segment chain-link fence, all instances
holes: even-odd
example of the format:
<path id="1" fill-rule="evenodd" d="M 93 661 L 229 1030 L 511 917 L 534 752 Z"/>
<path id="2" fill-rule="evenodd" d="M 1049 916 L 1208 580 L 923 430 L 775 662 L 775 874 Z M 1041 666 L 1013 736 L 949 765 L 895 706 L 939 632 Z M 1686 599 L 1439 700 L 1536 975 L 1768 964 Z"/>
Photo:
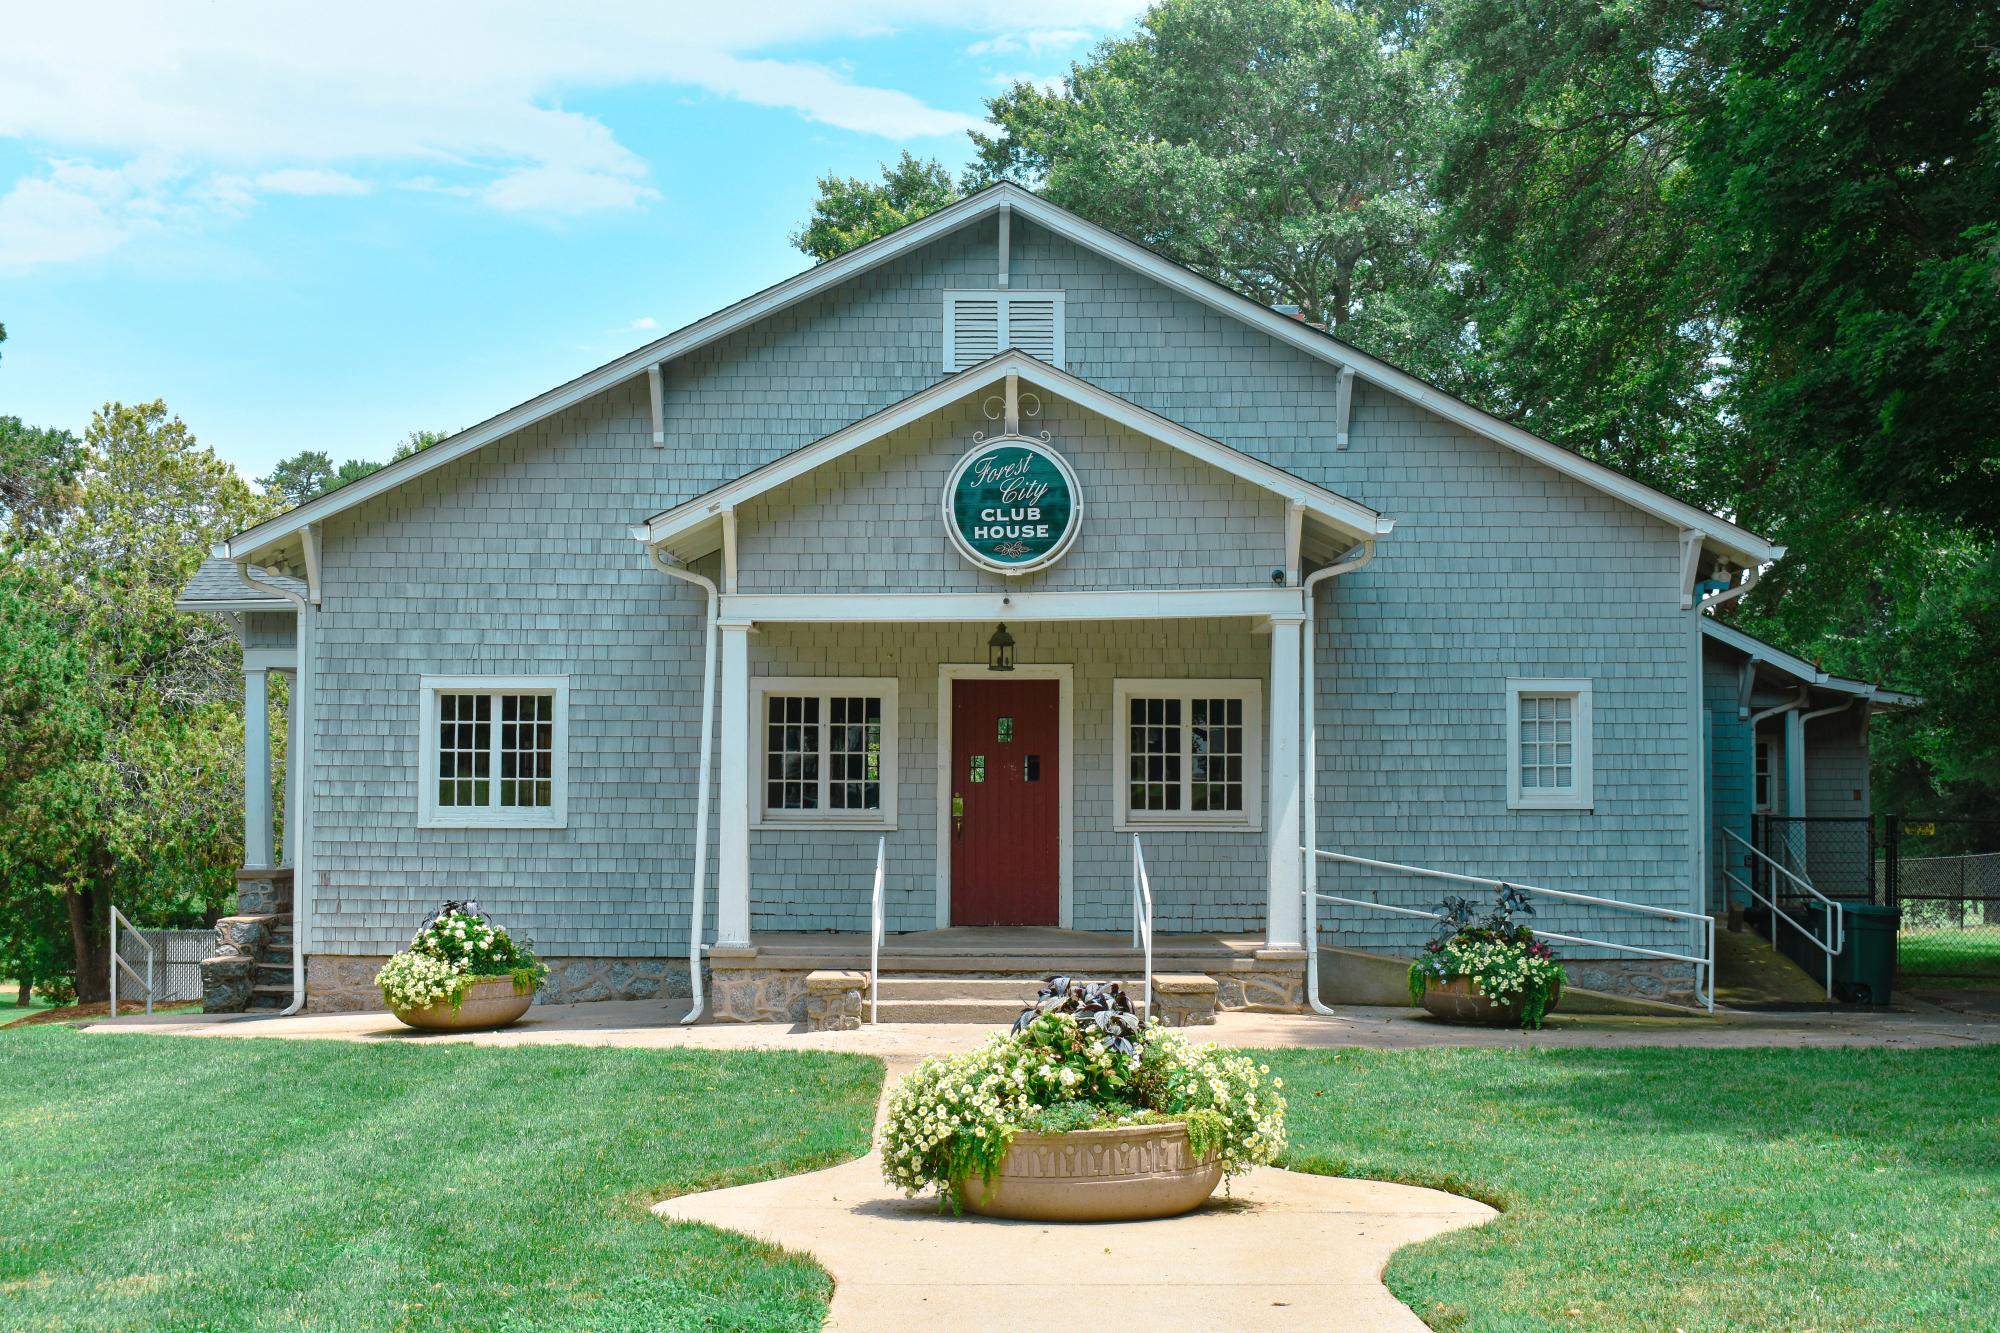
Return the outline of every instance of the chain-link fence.
<path id="1" fill-rule="evenodd" d="M 1901 908 L 1898 960 L 1899 983 L 1968 986 L 2000 986 L 2000 821 L 1926 818 L 1894 815 L 1884 816 L 1882 874 L 1889 902 Z"/>
<path id="2" fill-rule="evenodd" d="M 119 955 L 141 979 L 147 976 L 147 944 L 152 948 L 153 1004 L 158 1005 L 202 1000 L 201 961 L 215 953 L 216 933 L 212 928 L 195 929 L 142 929 L 136 932 L 119 932 Z M 120 973 L 118 980 L 121 1013 L 130 1002 L 145 1002 L 144 986 L 134 984 L 131 973 Z"/>

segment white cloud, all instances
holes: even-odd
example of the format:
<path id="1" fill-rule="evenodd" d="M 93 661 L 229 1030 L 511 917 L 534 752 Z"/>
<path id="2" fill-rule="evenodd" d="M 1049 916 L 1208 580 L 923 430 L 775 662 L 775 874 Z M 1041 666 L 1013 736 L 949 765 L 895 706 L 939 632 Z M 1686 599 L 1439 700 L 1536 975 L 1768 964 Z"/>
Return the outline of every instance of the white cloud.
<path id="1" fill-rule="evenodd" d="M 261 173 L 255 179 L 255 185 L 265 192 L 309 197 L 355 195 L 368 194 L 373 187 L 370 183 L 345 172 L 327 169 L 290 168 Z"/>
<path id="2" fill-rule="evenodd" d="M 1040 75 L 1025 71 L 993 73 L 987 81 L 993 86 L 1004 90 L 1009 89 L 1020 83 L 1030 84 L 1047 93 L 1058 92 L 1064 87 L 1066 76 L 1061 74 Z"/>
<path id="3" fill-rule="evenodd" d="M 977 58 L 996 55 L 1025 54 L 1038 57 L 1051 53 L 1067 51 L 1092 40 L 1096 33 L 1073 28 L 1007 32 L 972 43 L 967 49 L 967 55 Z"/>
<path id="4" fill-rule="evenodd" d="M 658 319 L 651 316 L 642 316 L 632 321 L 628 327 L 630 331 L 650 331 L 659 329 Z"/>
<path id="5" fill-rule="evenodd" d="M 454 0 L 361 0 L 341 6 L 270 5 L 267 0 L 216 0 L 196 6 L 165 6 L 126 0 L 65 0 L 64 4 L 11 7 L 0 52 L 0 139 L 21 140 L 44 161 L 0 196 L 0 263 L 16 269 L 104 253 L 147 228 L 236 215 L 268 195 L 359 195 L 385 183 L 458 195 L 507 212 L 564 215 L 634 208 L 658 196 L 647 164 L 596 117 L 564 108 L 563 96 L 662 84 L 792 113 L 809 122 L 895 141 L 959 134 L 978 117 L 859 79 L 843 67 L 792 55 L 836 42 L 875 39 L 907 28 L 956 29 L 1031 51 L 1119 26 L 1139 7 L 1135 0 L 775 0 L 729 5 L 620 0 L 583 7 L 501 0 L 471 10 Z"/>

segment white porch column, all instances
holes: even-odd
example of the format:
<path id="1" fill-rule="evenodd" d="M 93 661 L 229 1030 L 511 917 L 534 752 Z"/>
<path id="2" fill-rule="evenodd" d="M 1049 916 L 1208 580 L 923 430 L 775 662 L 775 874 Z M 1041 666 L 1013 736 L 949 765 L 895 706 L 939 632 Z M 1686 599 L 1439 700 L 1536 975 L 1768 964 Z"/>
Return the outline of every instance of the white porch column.
<path id="1" fill-rule="evenodd" d="M 246 667 L 244 694 L 244 862 L 247 868 L 264 868 L 272 865 L 272 818 L 268 713 L 267 672 L 263 667 Z"/>
<path id="2" fill-rule="evenodd" d="M 1785 811 L 1788 817 L 1801 818 L 1806 814 L 1805 745 L 1804 732 L 1804 704 L 1789 709 L 1784 715 Z"/>
<path id="3" fill-rule="evenodd" d="M 1268 902 L 1266 948 L 1297 950 L 1304 947 L 1301 864 L 1300 761 L 1301 727 L 1301 618 L 1273 618 L 1271 622 L 1271 659 L 1268 707 L 1270 772 L 1267 821 L 1268 855 Z"/>
<path id="4" fill-rule="evenodd" d="M 719 856 L 717 902 L 717 948 L 748 947 L 750 940 L 749 817 L 751 795 L 749 753 L 750 726 L 747 649 L 748 624 L 719 625 L 720 653 Z"/>
<path id="5" fill-rule="evenodd" d="M 299 781 L 298 743 L 299 731 L 296 723 L 300 702 L 299 680 L 297 671 L 283 672 L 288 688 L 284 723 L 286 759 L 284 797 L 280 812 L 280 823 L 282 839 L 279 865 L 296 866 L 297 844 L 296 815 L 300 807 L 298 803 Z"/>

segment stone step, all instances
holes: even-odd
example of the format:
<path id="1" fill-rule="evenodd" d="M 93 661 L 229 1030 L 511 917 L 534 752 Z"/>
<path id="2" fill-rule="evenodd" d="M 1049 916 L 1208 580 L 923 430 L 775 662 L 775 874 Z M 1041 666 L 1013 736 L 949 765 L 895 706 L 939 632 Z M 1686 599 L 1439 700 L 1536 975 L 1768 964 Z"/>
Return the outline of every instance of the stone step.
<path id="1" fill-rule="evenodd" d="M 1009 1027 L 1021 1011 L 1022 1005 L 1016 1000 L 984 998 L 891 999 L 885 997 L 879 1005 L 879 1021 L 886 1023 L 940 1024 L 947 1023 L 979 1024 L 1002 1028 Z M 868 1009 L 864 1003 L 864 1017 Z"/>
<path id="2" fill-rule="evenodd" d="M 949 999 L 1006 1000 L 1020 1004 L 1030 1002 L 1040 989 L 1041 979 L 989 978 L 946 975 L 884 975 L 880 977 L 881 996 L 882 1000 L 934 1000 Z"/>

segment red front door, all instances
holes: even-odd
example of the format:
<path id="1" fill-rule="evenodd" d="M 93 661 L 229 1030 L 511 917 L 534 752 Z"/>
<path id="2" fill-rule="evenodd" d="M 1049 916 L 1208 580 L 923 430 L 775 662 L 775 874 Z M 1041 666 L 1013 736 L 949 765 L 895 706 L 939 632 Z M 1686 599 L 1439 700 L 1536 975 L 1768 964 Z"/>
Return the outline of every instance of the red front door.
<path id="1" fill-rule="evenodd" d="M 951 891 L 952 921 L 955 925 L 1059 925 L 1059 681 L 1049 680 L 966 679 L 952 683 L 952 811 L 963 816 L 952 819 Z"/>

